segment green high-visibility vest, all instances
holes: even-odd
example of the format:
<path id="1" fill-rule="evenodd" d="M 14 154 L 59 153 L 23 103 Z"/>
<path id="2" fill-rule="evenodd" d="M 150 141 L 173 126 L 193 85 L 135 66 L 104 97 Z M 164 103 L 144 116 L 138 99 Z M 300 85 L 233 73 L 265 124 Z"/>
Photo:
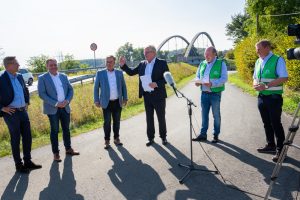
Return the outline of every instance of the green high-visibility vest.
<path id="1" fill-rule="evenodd" d="M 209 75 L 209 79 L 211 80 L 215 79 L 219 79 L 221 77 L 222 71 L 222 64 L 223 60 L 217 58 L 211 69 Z M 207 62 L 206 60 L 202 62 L 201 62 L 199 66 L 200 72 L 200 78 L 201 80 L 204 76 L 205 71 L 207 66 Z M 223 83 L 223 85 L 215 87 L 211 86 L 213 87 L 210 88 L 212 92 L 221 92 L 225 90 L 225 86 Z"/>
<path id="2" fill-rule="evenodd" d="M 262 66 L 262 59 L 257 59 L 256 64 L 255 62 L 255 67 L 256 77 L 259 79 L 256 81 L 265 83 L 266 85 L 272 81 L 278 78 L 278 76 L 276 72 L 277 63 L 279 58 L 279 56 L 273 54 L 267 61 L 264 66 L 263 70 L 261 70 Z M 283 92 L 283 84 L 281 84 L 275 87 L 270 87 L 267 89 L 259 92 L 259 94 L 267 95 L 276 94 L 282 94 Z"/>

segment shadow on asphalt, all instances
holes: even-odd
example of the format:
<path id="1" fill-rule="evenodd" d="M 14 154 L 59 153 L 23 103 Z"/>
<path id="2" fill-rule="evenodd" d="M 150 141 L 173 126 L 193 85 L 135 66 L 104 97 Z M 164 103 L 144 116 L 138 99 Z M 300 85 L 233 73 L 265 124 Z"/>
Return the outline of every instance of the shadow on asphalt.
<path id="1" fill-rule="evenodd" d="M 212 145 L 222 150 L 232 156 L 238 159 L 242 162 L 255 168 L 264 176 L 264 180 L 268 185 L 270 182 L 270 178 L 273 170 L 275 166 L 275 163 L 271 161 L 267 161 L 252 154 L 239 147 L 221 140 L 219 143 Z M 281 169 L 277 180 L 277 184 L 273 186 L 273 190 L 272 191 L 271 196 L 280 199 L 294 199 L 292 193 L 299 190 L 299 181 L 294 181 L 299 179 L 299 172 L 291 167 L 287 166 L 284 164 Z M 287 157 L 284 163 L 288 163 L 300 167 L 300 162 L 290 157 Z M 286 178 L 280 178 L 284 176 Z"/>
<path id="2" fill-rule="evenodd" d="M 200 172 L 194 171 L 187 178 L 183 184 L 189 189 L 183 190 L 177 190 L 175 196 L 175 200 L 200 199 L 212 199 L 233 200 L 231 199 L 248 200 L 252 198 L 243 193 L 226 187 L 224 183 L 217 178 L 218 175 L 213 174 L 215 173 L 204 172 Z M 153 146 L 158 153 L 168 162 L 171 167 L 170 172 L 178 179 L 182 178 L 186 170 L 186 169 L 178 166 L 179 163 L 190 164 L 190 159 L 181 152 L 175 147 L 171 144 L 166 145 L 164 148 L 156 144 Z M 201 169 L 207 169 L 206 167 L 195 164 L 195 167 Z"/>
<path id="3" fill-rule="evenodd" d="M 27 190 L 28 186 L 29 178 L 29 174 L 24 174 L 16 172 L 10 181 L 5 190 L 2 196 L 1 195 L 1 200 L 5 200 L 10 199 L 16 200 L 20 199 L 20 200 L 24 199 L 24 196 Z"/>
<path id="4" fill-rule="evenodd" d="M 60 177 L 59 167 L 59 163 L 55 161 L 52 163 L 50 171 L 50 178 L 49 183 L 47 188 L 40 192 L 39 200 L 43 200 L 59 200 L 57 199 L 65 200 L 74 199 L 78 200 L 82 200 L 85 198 L 80 194 L 76 194 L 76 182 L 73 171 L 72 166 L 72 157 L 70 156 L 66 156 L 64 160 L 64 167 L 62 175 L 62 177 Z"/>
<path id="5" fill-rule="evenodd" d="M 134 199 L 143 200 L 156 200 L 159 194 L 166 190 L 166 188 L 161 179 L 158 173 L 149 165 L 144 163 L 140 160 L 138 160 L 129 153 L 126 148 L 122 147 L 118 147 L 117 149 L 121 155 L 122 159 L 114 149 L 110 148 L 108 152 L 111 159 L 114 163 L 112 167 L 113 168 L 108 171 L 108 175 L 111 181 L 114 185 L 123 195 L 126 199 L 131 200 L 136 200 Z"/>

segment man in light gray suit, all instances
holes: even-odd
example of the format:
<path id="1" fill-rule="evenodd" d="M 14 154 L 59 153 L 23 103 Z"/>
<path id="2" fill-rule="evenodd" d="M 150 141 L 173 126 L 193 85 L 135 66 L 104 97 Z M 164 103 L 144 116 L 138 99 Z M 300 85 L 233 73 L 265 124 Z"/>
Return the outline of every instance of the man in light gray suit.
<path id="1" fill-rule="evenodd" d="M 39 96 L 43 101 L 43 110 L 44 114 L 48 115 L 50 123 L 51 129 L 50 136 L 52 147 L 52 151 L 54 155 L 54 160 L 61 163 L 59 152 L 58 143 L 59 121 L 60 121 L 62 127 L 63 133 L 63 140 L 67 155 L 79 155 L 79 152 L 74 151 L 71 146 L 70 132 L 69 128 L 70 122 L 70 107 L 69 105 L 73 97 L 73 89 L 66 75 L 58 72 L 57 61 L 54 59 L 49 59 L 46 61 L 46 65 L 48 72 L 39 76 L 38 83 L 38 92 Z"/>
<path id="2" fill-rule="evenodd" d="M 101 107 L 103 111 L 104 120 L 105 146 L 104 148 L 106 149 L 110 148 L 111 119 L 111 115 L 113 119 L 113 123 L 114 141 L 115 145 L 122 145 L 119 138 L 120 120 L 121 116 L 122 106 L 126 106 L 128 98 L 127 97 L 127 90 L 126 85 L 123 74 L 121 70 L 114 69 L 115 62 L 116 58 L 113 56 L 108 56 L 106 59 L 106 69 L 98 71 L 96 75 L 96 78 L 94 86 L 94 102 L 97 107 Z"/>

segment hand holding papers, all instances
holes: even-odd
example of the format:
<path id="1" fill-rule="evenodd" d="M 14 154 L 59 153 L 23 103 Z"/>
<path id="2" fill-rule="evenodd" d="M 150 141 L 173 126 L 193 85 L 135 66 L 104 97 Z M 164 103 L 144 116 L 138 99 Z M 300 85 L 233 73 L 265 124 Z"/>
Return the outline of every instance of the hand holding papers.
<path id="1" fill-rule="evenodd" d="M 142 86 L 144 90 L 144 91 L 149 92 L 153 91 L 154 89 L 149 86 L 150 83 L 152 83 L 152 80 L 150 75 L 143 75 L 145 76 L 140 76 L 141 82 L 142 82 Z"/>

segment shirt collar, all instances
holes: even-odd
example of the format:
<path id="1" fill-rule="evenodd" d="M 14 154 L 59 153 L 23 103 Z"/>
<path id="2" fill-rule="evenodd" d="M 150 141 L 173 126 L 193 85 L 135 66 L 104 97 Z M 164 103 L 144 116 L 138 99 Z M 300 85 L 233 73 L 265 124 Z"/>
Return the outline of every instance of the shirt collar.
<path id="1" fill-rule="evenodd" d="M 55 78 L 59 76 L 59 72 L 58 71 L 56 75 L 54 75 L 49 72 L 50 76 L 53 78 Z"/>
<path id="2" fill-rule="evenodd" d="M 107 69 L 105 70 L 109 73 L 114 73 L 115 71 L 115 69 L 114 69 L 111 71 L 110 71 Z"/>
<path id="3" fill-rule="evenodd" d="M 10 72 L 6 71 L 9 77 L 12 79 L 17 77 L 17 73 L 16 75 L 11 74 Z"/>
<path id="4" fill-rule="evenodd" d="M 146 63 L 149 64 L 154 64 L 156 59 L 156 57 L 154 57 L 150 63 L 146 60 Z"/>

